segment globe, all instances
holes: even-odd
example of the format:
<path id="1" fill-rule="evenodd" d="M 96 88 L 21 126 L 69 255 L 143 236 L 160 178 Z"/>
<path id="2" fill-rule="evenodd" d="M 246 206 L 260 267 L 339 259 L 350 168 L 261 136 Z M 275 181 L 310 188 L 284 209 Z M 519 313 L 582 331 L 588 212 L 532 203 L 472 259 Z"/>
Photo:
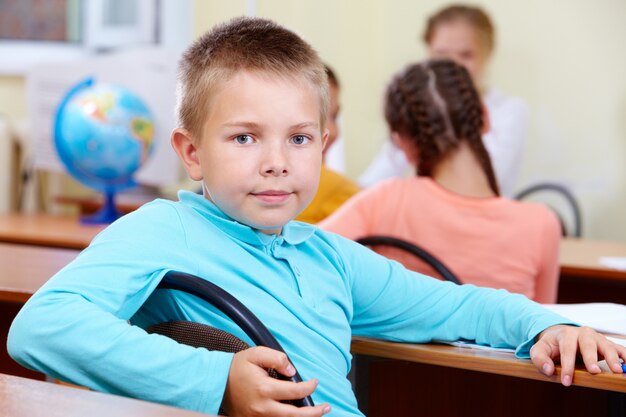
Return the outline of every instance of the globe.
<path id="1" fill-rule="evenodd" d="M 72 87 L 62 100 L 57 111 L 54 132 L 54 142 L 61 161 L 72 176 L 80 182 L 105 194 L 105 204 L 100 212 L 93 219 L 84 218 L 83 222 L 107 223 L 119 217 L 113 200 L 116 192 L 136 185 L 132 176 L 146 161 L 153 149 L 154 123 L 150 110 L 136 94 L 122 86 L 110 84 L 94 84 L 93 79 L 87 79 Z"/>

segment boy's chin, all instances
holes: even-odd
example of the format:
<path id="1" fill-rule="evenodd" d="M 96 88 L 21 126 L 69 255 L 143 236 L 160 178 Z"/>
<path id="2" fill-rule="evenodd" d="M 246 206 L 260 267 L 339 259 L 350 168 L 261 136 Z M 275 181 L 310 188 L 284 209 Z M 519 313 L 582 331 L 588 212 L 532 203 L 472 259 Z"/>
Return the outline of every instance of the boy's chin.
<path id="1" fill-rule="evenodd" d="M 247 225 L 258 231 L 269 235 L 274 234 L 279 235 L 285 225 L 296 218 L 304 209 L 304 208 L 296 212 L 290 213 L 283 212 L 280 216 L 269 216 L 263 219 L 257 219 L 257 222 L 251 221 L 247 223 Z"/>
<path id="2" fill-rule="evenodd" d="M 271 235 L 274 234 L 279 235 L 281 232 L 283 227 L 295 218 L 295 214 L 294 216 L 282 221 L 278 222 L 265 222 L 262 224 L 247 224 L 251 227 L 256 230 L 265 234 Z"/>
<path id="3" fill-rule="evenodd" d="M 281 234 L 282 230 L 282 228 L 274 229 L 261 229 L 255 228 L 255 230 L 267 235 L 275 235 L 277 236 Z"/>
<path id="4" fill-rule="evenodd" d="M 273 224 L 249 224 L 250 227 L 262 233 L 270 235 L 278 235 L 281 233 L 282 229 L 287 222 L 283 222 L 285 223 Z"/>

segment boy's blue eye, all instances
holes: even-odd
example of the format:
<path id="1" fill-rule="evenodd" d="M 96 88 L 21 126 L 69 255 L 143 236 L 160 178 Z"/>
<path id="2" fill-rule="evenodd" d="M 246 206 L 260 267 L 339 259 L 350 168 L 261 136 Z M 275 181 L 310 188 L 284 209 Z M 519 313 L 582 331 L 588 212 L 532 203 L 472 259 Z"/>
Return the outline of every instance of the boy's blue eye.
<path id="1" fill-rule="evenodd" d="M 292 139 L 293 143 L 299 145 L 303 144 L 308 143 L 309 139 L 309 138 L 303 135 L 295 135 L 297 136 L 293 136 Z"/>
<path id="2" fill-rule="evenodd" d="M 253 139 L 252 138 L 250 135 L 239 135 L 234 138 L 237 143 L 240 144 L 246 144 L 251 143 Z"/>

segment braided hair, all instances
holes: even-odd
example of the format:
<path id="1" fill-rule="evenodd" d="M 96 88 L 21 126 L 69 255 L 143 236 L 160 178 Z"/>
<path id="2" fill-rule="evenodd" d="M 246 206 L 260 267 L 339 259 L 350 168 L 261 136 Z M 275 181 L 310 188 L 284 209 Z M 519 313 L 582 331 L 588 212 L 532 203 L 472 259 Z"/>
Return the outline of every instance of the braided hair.
<path id="1" fill-rule="evenodd" d="M 462 141 L 466 141 L 479 162 L 487 177 L 490 187 L 499 196 L 499 190 L 489 155 L 482 141 L 482 129 L 484 124 L 480 99 L 469 74 L 465 68 L 447 59 L 439 59 L 426 61 L 410 65 L 394 77 L 387 88 L 385 103 L 385 116 L 390 129 L 411 140 L 418 151 L 417 175 L 431 177 L 436 166 L 448 155 L 457 148 Z"/>

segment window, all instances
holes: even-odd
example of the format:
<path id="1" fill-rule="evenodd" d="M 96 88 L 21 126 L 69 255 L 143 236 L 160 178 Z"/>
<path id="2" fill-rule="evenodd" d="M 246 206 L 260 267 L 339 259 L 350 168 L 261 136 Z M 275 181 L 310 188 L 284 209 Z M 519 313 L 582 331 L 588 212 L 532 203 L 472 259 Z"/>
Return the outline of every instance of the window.
<path id="1" fill-rule="evenodd" d="M 192 0 L 9 0 L 0 0 L 0 57 L 0 74 L 23 75 L 31 67 L 40 62 L 60 62 L 79 59 L 94 53 L 131 45 L 144 44 L 163 44 L 176 47 L 179 43 L 183 46 L 191 40 L 191 24 Z M 182 33 L 171 28 L 186 28 L 187 32 Z"/>
<path id="2" fill-rule="evenodd" d="M 74 0 L 50 0 L 46 1 L 26 0 L 0 0 L 0 39 L 4 40 L 21 41 L 73 42 L 79 42 L 80 32 L 78 26 L 78 14 L 79 10 L 78 3 Z"/>

